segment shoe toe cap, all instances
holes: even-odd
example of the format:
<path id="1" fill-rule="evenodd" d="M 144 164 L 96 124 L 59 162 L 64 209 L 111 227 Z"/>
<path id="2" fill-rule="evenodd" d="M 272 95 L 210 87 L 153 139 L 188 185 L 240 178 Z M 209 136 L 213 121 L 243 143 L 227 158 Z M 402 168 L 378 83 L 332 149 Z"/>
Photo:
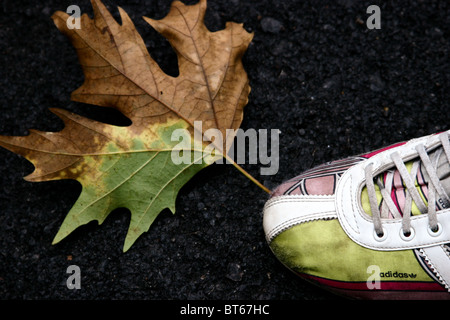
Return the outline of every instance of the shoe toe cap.
<path id="1" fill-rule="evenodd" d="M 350 167 L 361 161 L 361 157 L 353 157 L 342 160 L 335 161 L 321 165 L 306 171 L 299 175 L 279 185 L 272 193 L 264 208 L 264 229 L 269 242 L 280 233 L 294 226 L 308 221 L 324 219 L 332 219 L 337 218 L 335 206 L 335 190 L 342 174 Z"/>
<path id="2" fill-rule="evenodd" d="M 264 208 L 263 221 L 263 225 L 267 240 L 269 243 L 278 235 L 284 231 L 296 225 L 315 220 L 324 220 L 337 218 L 335 207 L 334 195 L 285 195 L 271 198 L 266 204 Z"/>

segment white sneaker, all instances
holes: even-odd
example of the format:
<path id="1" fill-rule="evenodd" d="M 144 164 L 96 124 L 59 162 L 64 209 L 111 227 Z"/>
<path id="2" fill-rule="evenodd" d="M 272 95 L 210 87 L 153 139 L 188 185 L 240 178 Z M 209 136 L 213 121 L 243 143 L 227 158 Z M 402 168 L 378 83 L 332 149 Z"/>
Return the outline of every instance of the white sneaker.
<path id="1" fill-rule="evenodd" d="M 277 258 L 290 269 L 303 278 L 343 296 L 365 299 L 450 299 L 450 154 L 449 131 L 442 133 L 423 137 L 394 145 L 366 154 L 324 164 L 308 171 L 282 184 L 273 192 L 264 209 L 264 228 L 268 243 Z"/>

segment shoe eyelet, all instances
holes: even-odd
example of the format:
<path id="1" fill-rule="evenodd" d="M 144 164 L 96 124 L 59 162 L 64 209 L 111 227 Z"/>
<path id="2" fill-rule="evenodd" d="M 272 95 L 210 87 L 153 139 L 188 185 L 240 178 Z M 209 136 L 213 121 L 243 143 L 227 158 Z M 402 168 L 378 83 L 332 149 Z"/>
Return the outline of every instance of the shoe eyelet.
<path id="1" fill-rule="evenodd" d="M 402 230 L 404 229 L 400 229 L 400 238 L 404 241 L 411 241 L 415 236 L 415 232 L 414 228 L 410 227 L 410 230 L 408 234 L 407 234 Z"/>
<path id="2" fill-rule="evenodd" d="M 382 234 L 378 234 L 376 230 L 374 228 L 373 235 L 374 239 L 379 242 L 382 242 L 386 240 L 387 238 L 387 233 L 385 229 L 383 227 L 383 231 Z"/>
<path id="3" fill-rule="evenodd" d="M 443 230 L 443 228 L 441 224 L 439 222 L 437 225 L 437 230 L 432 230 L 429 225 L 427 229 L 427 230 L 430 236 L 435 237 L 437 237 L 442 234 Z"/>

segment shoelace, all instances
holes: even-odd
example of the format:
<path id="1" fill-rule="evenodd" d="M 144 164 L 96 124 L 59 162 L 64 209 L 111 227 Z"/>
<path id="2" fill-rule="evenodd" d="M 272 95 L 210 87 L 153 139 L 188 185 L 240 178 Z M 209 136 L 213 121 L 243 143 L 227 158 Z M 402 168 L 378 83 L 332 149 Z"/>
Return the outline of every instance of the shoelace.
<path id="1" fill-rule="evenodd" d="M 411 173 L 409 173 L 403 161 L 397 152 L 393 153 L 391 157 L 406 187 L 405 205 L 403 211 L 403 218 L 390 195 L 392 187 L 391 179 L 386 179 L 387 183 L 384 185 L 377 183 L 386 206 L 380 211 L 377 200 L 373 172 L 373 164 L 369 164 L 365 169 L 366 184 L 375 232 L 378 237 L 382 238 L 384 235 L 382 224 L 382 218 L 387 217 L 388 209 L 394 218 L 402 218 L 402 230 L 405 238 L 409 238 L 414 236 L 414 231 L 411 227 L 411 210 L 413 200 L 422 214 L 428 213 L 429 230 L 434 233 L 439 232 L 440 226 L 437 220 L 436 207 L 436 196 L 438 195 L 444 202 L 444 207 L 449 207 L 450 202 L 450 198 L 444 189 L 433 166 L 424 145 L 418 145 L 416 149 L 420 158 L 413 162 Z M 425 204 L 416 188 L 414 183 L 420 163 L 422 163 L 429 177 L 428 188 L 428 205 Z M 450 165 L 450 146 L 448 134 L 446 132 L 439 135 L 441 144 L 446 156 L 448 164 Z"/>

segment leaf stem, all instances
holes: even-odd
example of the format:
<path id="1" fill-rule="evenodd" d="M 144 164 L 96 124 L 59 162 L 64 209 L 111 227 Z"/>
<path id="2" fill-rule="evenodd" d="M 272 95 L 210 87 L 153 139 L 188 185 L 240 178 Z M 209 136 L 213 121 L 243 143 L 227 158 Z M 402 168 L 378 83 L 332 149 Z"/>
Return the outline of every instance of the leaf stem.
<path id="1" fill-rule="evenodd" d="M 264 191 L 269 194 L 271 193 L 269 189 L 263 185 L 246 171 L 240 166 L 232 159 L 227 155 L 223 155 L 226 160 L 230 163 L 245 176 L 249 179 Z"/>

